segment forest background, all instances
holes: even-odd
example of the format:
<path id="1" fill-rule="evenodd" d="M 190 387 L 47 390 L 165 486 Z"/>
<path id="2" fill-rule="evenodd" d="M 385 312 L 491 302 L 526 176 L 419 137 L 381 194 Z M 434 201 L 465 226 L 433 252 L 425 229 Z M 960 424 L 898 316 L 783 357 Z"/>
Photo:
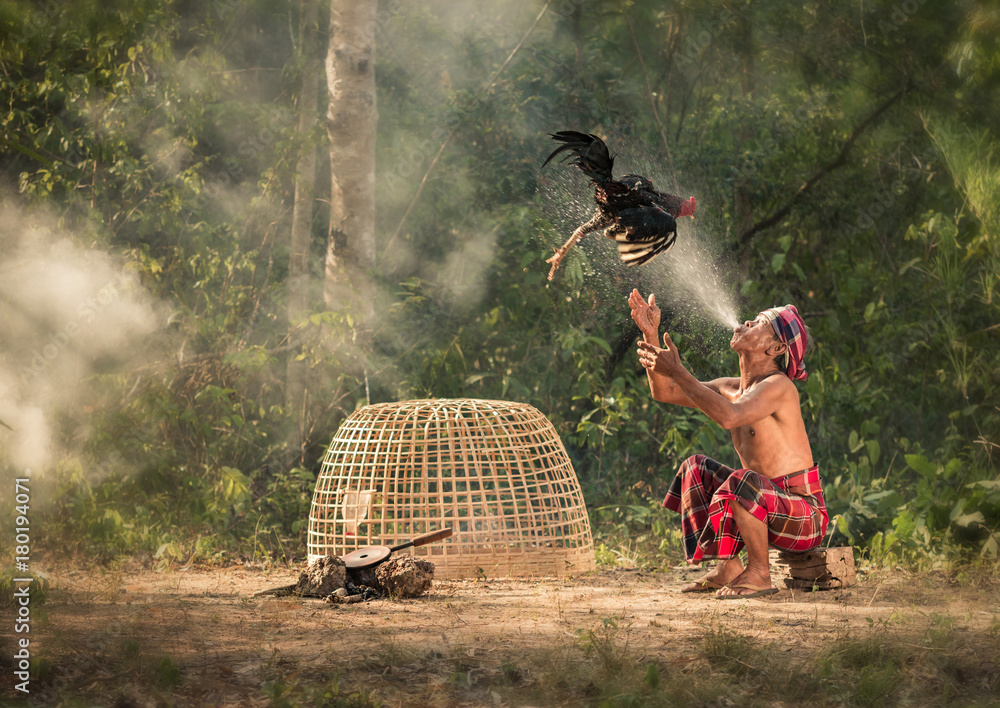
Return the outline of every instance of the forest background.
<path id="1" fill-rule="evenodd" d="M 834 520 L 832 544 L 853 543 L 876 560 L 934 565 L 995 560 L 1000 552 L 1000 408 L 1000 166 L 995 129 L 1000 106 L 1000 11 L 995 3 L 890 0 L 838 3 L 574 0 L 380 2 L 367 24 L 339 29 L 355 45 L 375 49 L 373 114 L 349 130 L 375 129 L 373 224 L 350 298 L 331 286 L 327 255 L 352 259 L 361 237 L 343 230 L 332 188 L 349 168 L 338 162 L 351 136 L 331 144 L 322 67 L 329 47 L 330 5 L 277 0 L 0 2 L 0 180 L 0 435 L 4 509 L 14 506 L 14 478 L 30 474 L 33 548 L 103 561 L 130 555 L 161 565 L 242 557 L 302 560 L 310 497 L 324 449 L 341 420 L 362 404 L 427 397 L 506 399 L 533 404 L 554 422 L 586 494 L 601 562 L 658 563 L 680 559 L 677 522 L 658 507 L 678 462 L 696 451 L 732 462 L 729 435 L 697 412 L 654 404 L 634 354 L 635 330 L 624 298 L 633 287 L 655 294 L 688 367 L 703 380 L 736 370 L 723 320 L 791 302 L 803 312 L 815 342 L 801 394 L 804 414 Z M 646 173 L 660 188 L 699 200 L 697 218 L 681 222 L 677 248 L 645 268 L 625 269 L 600 235 L 587 237 L 549 283 L 545 258 L 593 208 L 585 178 L 564 165 L 540 166 L 562 128 L 599 133 L 618 155 L 618 171 Z"/>

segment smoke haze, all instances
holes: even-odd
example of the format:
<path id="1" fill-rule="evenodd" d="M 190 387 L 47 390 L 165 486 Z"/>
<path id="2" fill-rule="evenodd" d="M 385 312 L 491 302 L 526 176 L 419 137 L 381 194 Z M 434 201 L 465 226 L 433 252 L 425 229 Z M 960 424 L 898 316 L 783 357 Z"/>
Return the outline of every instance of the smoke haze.
<path id="1" fill-rule="evenodd" d="M 96 374 L 120 371 L 140 354 L 144 340 L 157 331 L 165 315 L 135 276 L 125 271 L 121 263 L 107 253 L 86 249 L 71 237 L 38 217 L 25 215 L 11 205 L 0 205 L 0 367 L 0 419 L 7 427 L 0 426 L 0 441 L 11 466 L 41 471 L 50 465 L 57 454 L 79 445 L 80 440 L 58 439 L 59 419 L 67 415 L 85 422 L 84 407 L 93 393 L 93 379 Z"/>

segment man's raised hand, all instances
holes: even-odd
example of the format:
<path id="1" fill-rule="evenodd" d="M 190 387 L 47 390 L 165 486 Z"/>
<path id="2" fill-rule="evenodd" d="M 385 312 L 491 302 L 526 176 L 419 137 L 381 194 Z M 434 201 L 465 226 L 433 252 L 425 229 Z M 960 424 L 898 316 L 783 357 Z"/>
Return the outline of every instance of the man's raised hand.
<path id="1" fill-rule="evenodd" d="M 637 343 L 638 349 L 640 364 L 648 370 L 667 375 L 673 378 L 683 367 L 676 347 L 673 343 L 668 333 L 663 333 L 664 349 L 643 341 Z"/>
<path id="2" fill-rule="evenodd" d="M 647 302 L 642 298 L 637 289 L 633 289 L 628 299 L 631 310 L 632 318 L 643 334 L 651 337 L 656 340 L 661 318 L 661 313 L 655 302 L 655 295 L 651 293 Z"/>
<path id="3" fill-rule="evenodd" d="M 664 348 L 660 354 L 664 364 L 669 370 L 672 375 L 677 369 L 682 368 L 679 352 L 676 346 L 673 342 L 668 332 L 664 332 L 663 337 Z"/>

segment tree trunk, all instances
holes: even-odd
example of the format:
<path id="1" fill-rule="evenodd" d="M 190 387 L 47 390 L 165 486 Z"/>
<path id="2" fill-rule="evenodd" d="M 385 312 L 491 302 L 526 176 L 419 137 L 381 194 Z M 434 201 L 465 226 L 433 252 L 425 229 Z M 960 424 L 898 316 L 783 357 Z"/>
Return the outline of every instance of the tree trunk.
<path id="1" fill-rule="evenodd" d="M 371 272 L 375 264 L 375 204 L 374 191 L 375 169 L 375 142 L 377 118 L 375 80 L 375 33 L 377 26 L 377 0 L 331 0 L 330 35 L 326 66 L 329 93 L 328 128 L 331 163 L 331 207 L 329 236 L 325 267 L 324 300 L 328 310 L 342 311 L 349 310 L 355 319 L 357 351 L 362 362 L 367 346 L 374 312 Z M 357 373 L 365 375 L 362 363 Z"/>
<path id="2" fill-rule="evenodd" d="M 318 117 L 319 68 L 318 45 L 318 0 L 302 0 L 300 22 L 300 51 L 302 58 L 302 74 L 298 110 L 298 132 L 303 144 L 296 171 L 293 212 L 291 230 L 287 312 L 290 330 L 289 337 L 290 346 L 286 372 L 286 406 L 295 418 L 295 428 L 289 445 L 300 457 L 307 423 L 307 380 L 308 370 L 305 361 L 299 359 L 303 347 L 302 326 L 309 309 L 309 286 L 308 267 L 315 196 L 316 148 L 312 133 Z"/>

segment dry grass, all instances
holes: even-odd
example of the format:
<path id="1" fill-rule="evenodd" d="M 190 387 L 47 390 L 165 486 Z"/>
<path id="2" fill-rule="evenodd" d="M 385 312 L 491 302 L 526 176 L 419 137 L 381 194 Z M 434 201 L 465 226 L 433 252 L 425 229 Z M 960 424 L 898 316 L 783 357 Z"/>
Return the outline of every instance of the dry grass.
<path id="1" fill-rule="evenodd" d="M 284 582 L 282 575 L 230 568 L 173 574 L 85 569 L 56 573 L 32 646 L 36 672 L 30 697 L 35 705 L 182 706 L 194 705 L 289 706 L 765 706 L 1000 705 L 1000 629 L 996 578 L 958 585 L 943 578 L 882 577 L 877 588 L 868 582 L 840 593 L 783 592 L 767 600 L 718 602 L 709 596 L 689 597 L 672 592 L 683 575 L 679 570 L 651 573 L 612 570 L 575 579 L 440 581 L 426 598 L 337 606 L 306 599 L 250 598 L 251 592 Z M 3 696 L 13 692 L 7 677 Z"/>

